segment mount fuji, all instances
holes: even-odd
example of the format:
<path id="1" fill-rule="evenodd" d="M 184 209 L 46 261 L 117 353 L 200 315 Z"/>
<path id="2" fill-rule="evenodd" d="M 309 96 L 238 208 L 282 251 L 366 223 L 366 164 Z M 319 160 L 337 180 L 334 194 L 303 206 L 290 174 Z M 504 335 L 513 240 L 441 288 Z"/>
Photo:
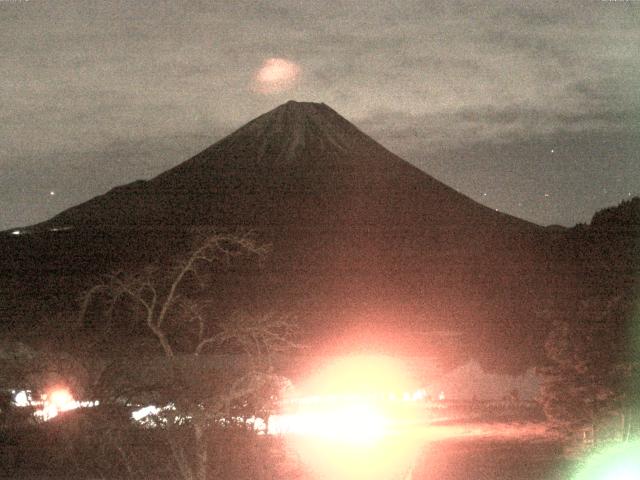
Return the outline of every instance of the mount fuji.
<path id="1" fill-rule="evenodd" d="M 46 222 L 20 229 L 24 236 L 5 235 L 0 241 L 10 254 L 4 257 L 2 271 L 31 296 L 45 292 L 56 298 L 68 298 L 88 274 L 104 272 L 122 266 L 147 262 L 184 249 L 194 232 L 251 230 L 260 240 L 272 244 L 272 253 L 261 269 L 248 272 L 229 272 L 214 288 L 221 310 L 259 305 L 292 312 L 325 349 L 340 350 L 356 344 L 366 348 L 397 348 L 414 353 L 476 358 L 487 367 L 517 371 L 540 359 L 547 326 L 538 306 L 561 281 L 551 273 L 555 261 L 550 244 L 552 231 L 480 205 L 390 152 L 325 104 L 290 101 L 260 116 L 193 157 L 155 177 L 121 186 L 61 213 Z"/>

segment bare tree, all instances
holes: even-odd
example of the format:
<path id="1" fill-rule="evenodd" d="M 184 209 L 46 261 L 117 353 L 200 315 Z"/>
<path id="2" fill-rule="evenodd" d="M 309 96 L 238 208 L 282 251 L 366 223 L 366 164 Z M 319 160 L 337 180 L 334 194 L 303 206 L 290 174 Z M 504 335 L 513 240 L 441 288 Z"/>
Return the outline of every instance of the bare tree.
<path id="1" fill-rule="evenodd" d="M 210 338 L 206 337 L 202 315 L 198 310 L 199 306 L 194 299 L 189 297 L 184 290 L 186 283 L 195 281 L 201 291 L 206 289 L 206 266 L 216 263 L 224 263 L 229 264 L 234 257 L 246 255 L 263 256 L 268 252 L 268 246 L 261 245 L 247 235 L 215 234 L 207 238 L 184 258 L 178 260 L 167 270 L 162 265 L 148 266 L 134 273 L 123 271 L 105 275 L 83 295 L 79 315 L 80 322 L 84 321 L 89 307 L 98 295 L 107 301 L 106 315 L 110 317 L 120 302 L 132 303 L 141 309 L 144 322 L 155 336 L 167 357 L 174 357 L 175 353 L 168 336 L 166 325 L 169 317 L 186 313 L 189 317 L 199 321 L 198 342 L 195 353 L 201 353 L 204 346 L 210 343 Z"/>
<path id="2" fill-rule="evenodd" d="M 257 404 L 271 399 L 278 382 L 272 363 L 273 356 L 297 347 L 297 329 L 290 319 L 275 314 L 252 315 L 242 312 L 212 323 L 207 297 L 211 295 L 208 280 L 215 265 L 231 265 L 235 258 L 251 256 L 262 258 L 268 251 L 268 247 L 257 242 L 248 235 L 216 234 L 208 237 L 170 267 L 147 266 L 134 272 L 122 271 L 104 276 L 82 296 L 79 319 L 82 324 L 92 315 L 100 313 L 105 321 L 110 321 L 118 310 L 126 309 L 135 321 L 142 321 L 158 342 L 164 355 L 168 381 L 163 383 L 165 397 L 175 408 L 168 411 L 161 420 L 179 475 L 186 480 L 205 480 L 209 471 L 208 442 L 211 431 L 225 425 L 233 418 L 239 418 L 238 409 L 258 408 Z M 187 335 L 192 340 L 186 345 L 176 340 Z M 213 356 L 214 368 L 206 368 Z M 185 439 L 184 431 L 191 431 L 190 438 Z M 216 376 L 213 382 L 207 376 Z"/>

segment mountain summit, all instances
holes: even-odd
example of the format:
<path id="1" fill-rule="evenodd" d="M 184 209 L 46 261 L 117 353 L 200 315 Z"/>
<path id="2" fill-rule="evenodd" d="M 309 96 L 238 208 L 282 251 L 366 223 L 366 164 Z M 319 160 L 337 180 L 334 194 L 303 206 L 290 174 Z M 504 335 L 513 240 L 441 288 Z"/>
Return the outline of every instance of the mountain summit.
<path id="1" fill-rule="evenodd" d="M 142 264 L 185 249 L 194 230 L 251 230 L 273 248 L 261 272 L 227 274 L 215 287 L 219 313 L 239 308 L 261 308 L 289 312 L 300 318 L 308 332 L 339 351 L 338 337 L 371 348 L 386 348 L 412 344 L 413 352 L 423 352 L 425 342 L 411 332 L 446 331 L 455 334 L 437 337 L 429 353 L 463 357 L 471 354 L 487 365 L 518 369 L 541 355 L 537 302 L 551 286 L 541 273 L 545 266 L 545 229 L 485 207 L 450 188 L 390 152 L 323 103 L 288 102 L 256 118 L 193 157 L 154 178 L 125 185 L 65 211 L 46 222 L 26 229 L 31 234 L 10 239 L 12 268 L 28 278 L 36 296 L 51 288 L 58 297 L 65 281 L 77 286 L 82 276 Z M 437 346 L 454 338 L 455 345 Z"/>
<path id="2" fill-rule="evenodd" d="M 64 212 L 40 226 L 96 226 L 117 228 L 141 226 L 238 225 L 259 228 L 272 225 L 311 223 L 354 225 L 364 224 L 385 229 L 388 225 L 406 224 L 410 229 L 422 225 L 429 230 L 447 225 L 456 228 L 509 224 L 511 228 L 534 229 L 533 225 L 486 208 L 439 182 L 387 150 L 325 104 L 290 101 L 258 117 L 188 160 L 148 181 L 140 181 L 114 189 L 106 194 Z"/>

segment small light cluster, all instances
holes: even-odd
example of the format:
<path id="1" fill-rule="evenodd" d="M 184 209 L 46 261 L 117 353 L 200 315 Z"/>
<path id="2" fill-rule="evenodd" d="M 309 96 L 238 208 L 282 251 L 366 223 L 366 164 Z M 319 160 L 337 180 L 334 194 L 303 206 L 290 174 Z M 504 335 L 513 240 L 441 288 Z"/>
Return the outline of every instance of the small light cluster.
<path id="1" fill-rule="evenodd" d="M 72 394 L 66 388 L 56 388 L 46 393 L 42 394 L 39 400 L 34 400 L 31 390 L 26 390 L 12 391 L 13 397 L 13 404 L 17 407 L 35 407 L 34 416 L 44 421 L 48 421 L 56 417 L 61 413 L 80 408 L 91 408 L 99 405 L 99 401 L 79 401 L 73 398 Z"/>

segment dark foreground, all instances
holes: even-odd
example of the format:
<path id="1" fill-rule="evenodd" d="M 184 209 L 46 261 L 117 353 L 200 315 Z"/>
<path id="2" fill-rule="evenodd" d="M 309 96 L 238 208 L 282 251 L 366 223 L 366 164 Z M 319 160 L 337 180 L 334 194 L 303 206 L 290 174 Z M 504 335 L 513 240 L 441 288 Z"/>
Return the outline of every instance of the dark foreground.
<path id="1" fill-rule="evenodd" d="M 562 456 L 561 448 L 553 442 L 482 439 L 446 440 L 433 443 L 422 450 L 414 467 L 412 480 L 561 480 L 570 479 L 570 465 Z"/>
<path id="2" fill-rule="evenodd" d="M 307 480 L 317 479 L 363 479 L 384 478 L 404 480 L 570 480 L 572 467 L 570 462 L 563 458 L 560 445 L 550 439 L 541 437 L 521 439 L 510 437 L 488 435 L 482 436 L 472 435 L 464 437 L 437 438 L 422 443 L 415 456 L 414 461 L 394 470 L 393 475 L 372 475 L 366 472 L 340 472 L 335 470 L 331 473 L 314 471 L 313 462 L 305 462 L 304 456 L 296 455 L 296 461 L 305 464 L 292 468 L 278 468 L 273 465 L 258 468 L 255 464 L 266 464 L 279 461 L 274 457 L 268 460 L 264 457 L 249 455 L 232 469 L 215 475 L 210 478 L 229 480 L 270 478 L 286 480 L 293 479 Z M 120 479 L 132 478 L 126 471 L 116 475 L 98 476 L 80 472 L 77 465 L 67 464 L 66 468 L 54 459 L 39 456 L 9 465 L 5 452 L 5 461 L 0 466 L 0 479 L 46 480 L 79 479 L 85 480 L 97 478 Z M 151 478 L 177 478 L 170 474 L 164 475 L 157 471 Z M 364 462 L 377 461 L 373 454 L 370 458 L 364 457 Z M 274 450 L 270 448 L 260 452 L 273 454 Z M 266 443 L 274 440 L 263 437 Z M 42 453 L 47 452 L 47 447 L 43 446 Z M 55 468 L 48 468 L 48 464 Z"/>

